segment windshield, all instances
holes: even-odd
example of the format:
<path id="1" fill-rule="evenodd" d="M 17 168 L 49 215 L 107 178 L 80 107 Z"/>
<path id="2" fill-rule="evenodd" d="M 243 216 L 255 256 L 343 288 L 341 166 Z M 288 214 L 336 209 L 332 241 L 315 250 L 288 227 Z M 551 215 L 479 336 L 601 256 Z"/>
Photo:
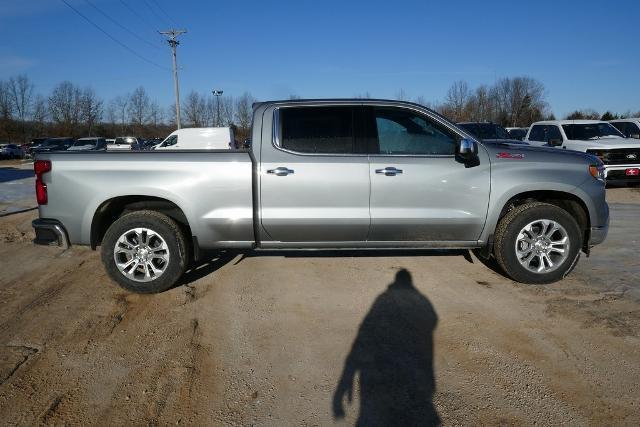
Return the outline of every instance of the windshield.
<path id="1" fill-rule="evenodd" d="M 90 139 L 92 140 L 80 140 L 76 141 L 73 145 L 74 147 L 87 146 L 94 146 L 97 144 L 97 140 L 96 140 Z"/>
<path id="2" fill-rule="evenodd" d="M 602 122 L 604 123 L 574 124 L 570 124 L 562 125 L 564 131 L 568 140 L 590 140 L 610 136 L 625 137 L 617 129 L 610 124 Z"/>

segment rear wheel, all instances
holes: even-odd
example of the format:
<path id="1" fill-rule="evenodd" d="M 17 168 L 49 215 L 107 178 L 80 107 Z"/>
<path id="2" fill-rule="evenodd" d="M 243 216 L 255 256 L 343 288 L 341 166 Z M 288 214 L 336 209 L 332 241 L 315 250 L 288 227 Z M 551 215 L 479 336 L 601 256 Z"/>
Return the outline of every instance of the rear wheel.
<path id="1" fill-rule="evenodd" d="M 187 265 L 188 253 L 185 237 L 177 223 L 166 215 L 153 211 L 137 211 L 122 216 L 111 225 L 105 234 L 101 247 L 102 261 L 109 276 L 123 288 L 138 293 L 157 293 L 168 289 L 175 284 L 185 271 Z"/>
<path id="2" fill-rule="evenodd" d="M 582 234 L 576 221 L 568 212 L 554 205 L 538 202 L 533 202 L 516 207 L 505 215 L 499 223 L 495 233 L 494 255 L 499 265 L 507 275 L 518 282 L 536 284 L 551 283 L 562 279 L 574 268 L 578 261 L 582 244 Z"/>

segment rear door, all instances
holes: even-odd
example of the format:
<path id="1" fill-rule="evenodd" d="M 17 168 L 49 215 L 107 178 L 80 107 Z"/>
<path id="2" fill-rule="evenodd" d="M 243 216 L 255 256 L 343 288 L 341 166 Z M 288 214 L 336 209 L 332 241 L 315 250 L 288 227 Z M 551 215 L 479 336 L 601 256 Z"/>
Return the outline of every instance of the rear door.
<path id="1" fill-rule="evenodd" d="M 371 199 L 370 203 L 371 225 L 369 236 L 370 245 L 375 246 L 377 242 L 397 242 L 393 245 L 410 244 L 414 242 L 477 241 L 485 224 L 488 206 L 490 186 L 490 168 L 488 156 L 480 146 L 477 164 L 467 164 L 456 158 L 455 151 L 459 135 L 437 120 L 419 111 L 404 107 L 385 107 L 367 107 L 370 125 L 373 129 L 375 145 L 370 161 Z"/>
<path id="2" fill-rule="evenodd" d="M 263 238 L 262 244 L 266 247 L 283 243 L 292 246 L 305 246 L 304 242 L 312 243 L 314 247 L 321 246 L 320 242 L 327 242 L 327 246 L 353 246 L 364 245 L 369 229 L 369 165 L 363 139 L 355 136 L 359 133 L 356 129 L 361 121 L 356 107 L 349 105 L 305 106 L 297 105 L 279 107 L 274 112 L 274 123 L 273 142 L 263 138 L 260 167 L 261 221 L 268 238 Z M 351 242 L 342 245 L 336 242 Z"/>

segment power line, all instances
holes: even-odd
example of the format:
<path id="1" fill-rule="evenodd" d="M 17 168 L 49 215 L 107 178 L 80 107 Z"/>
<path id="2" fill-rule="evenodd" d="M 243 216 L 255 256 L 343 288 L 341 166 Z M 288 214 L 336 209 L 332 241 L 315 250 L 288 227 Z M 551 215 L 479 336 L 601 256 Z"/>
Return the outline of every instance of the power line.
<path id="1" fill-rule="evenodd" d="M 174 19 L 161 7 L 160 3 L 156 0 L 154 3 L 159 10 L 173 22 L 176 26 L 178 25 Z"/>
<path id="2" fill-rule="evenodd" d="M 147 1 L 148 0 L 143 0 L 144 2 L 152 13 L 159 19 L 169 25 L 171 25 L 171 23 L 164 18 L 159 15 L 151 6 Z"/>
<path id="3" fill-rule="evenodd" d="M 120 0 L 120 3 L 125 6 L 128 10 L 138 17 L 141 21 L 143 21 L 152 29 L 157 32 L 159 32 L 159 29 L 150 23 L 146 18 L 141 15 L 131 7 L 125 2 L 122 0 Z"/>
<path id="4" fill-rule="evenodd" d="M 130 34 L 137 39 L 145 43 L 158 50 L 160 50 L 160 47 L 146 40 L 134 33 L 126 27 L 108 15 L 103 11 L 88 0 L 84 0 L 85 2 L 101 14 L 106 18 Z"/>
<path id="5" fill-rule="evenodd" d="M 65 0 L 61 0 L 64 4 L 74 11 L 77 14 L 112 40 L 119 45 L 131 53 L 144 61 L 157 67 L 163 70 L 168 71 L 168 69 L 145 57 L 141 55 L 117 39 L 111 35 L 106 31 L 83 14 L 78 10 L 72 6 Z"/>

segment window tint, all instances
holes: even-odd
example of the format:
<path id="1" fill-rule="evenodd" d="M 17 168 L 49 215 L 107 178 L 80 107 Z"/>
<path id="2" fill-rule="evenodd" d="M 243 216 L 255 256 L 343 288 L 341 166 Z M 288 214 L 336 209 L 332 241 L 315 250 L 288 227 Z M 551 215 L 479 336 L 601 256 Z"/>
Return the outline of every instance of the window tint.
<path id="1" fill-rule="evenodd" d="M 627 130 L 628 136 L 640 134 L 640 128 L 637 124 L 630 122 L 628 122 L 627 125 Z"/>
<path id="2" fill-rule="evenodd" d="M 408 110 L 396 108 L 375 108 L 374 111 L 380 155 L 382 154 L 454 155 L 457 137 L 451 132 L 436 124 L 429 121 L 424 117 Z"/>
<path id="3" fill-rule="evenodd" d="M 559 126 L 552 125 L 551 126 L 547 126 L 547 136 L 546 140 L 548 143 L 548 141 L 553 139 L 562 141 L 563 139 L 560 131 L 558 127 Z"/>
<path id="4" fill-rule="evenodd" d="M 624 135 L 609 123 L 603 122 L 598 123 L 570 124 L 562 125 L 565 133 L 570 140 L 586 140 L 597 139 L 608 136 L 616 136 L 623 137 Z"/>
<path id="5" fill-rule="evenodd" d="M 545 137 L 544 126 L 540 125 L 536 125 L 531 128 L 531 130 L 529 134 L 528 140 L 535 141 L 545 141 Z"/>
<path id="6" fill-rule="evenodd" d="M 353 108 L 349 106 L 340 106 L 336 107 L 315 107 L 283 108 L 278 111 L 281 124 L 280 146 L 285 149 L 302 153 L 333 154 L 349 154 L 354 153 L 354 131 Z"/>
<path id="7" fill-rule="evenodd" d="M 628 136 L 627 127 L 627 123 L 625 122 L 615 122 L 611 123 L 614 127 L 627 136 Z"/>
<path id="8" fill-rule="evenodd" d="M 172 135 L 168 137 L 162 145 L 164 147 L 172 146 L 178 143 L 178 136 L 176 135 Z"/>

